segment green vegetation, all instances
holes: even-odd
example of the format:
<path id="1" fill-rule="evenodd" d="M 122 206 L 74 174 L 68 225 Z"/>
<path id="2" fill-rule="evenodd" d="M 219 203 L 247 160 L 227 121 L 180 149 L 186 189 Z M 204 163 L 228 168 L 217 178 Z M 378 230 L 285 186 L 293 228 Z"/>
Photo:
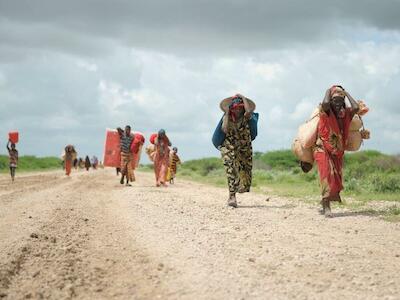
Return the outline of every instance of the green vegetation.
<path id="1" fill-rule="evenodd" d="M 20 156 L 18 164 L 18 172 L 25 171 L 38 171 L 58 169 L 62 167 L 61 160 L 55 157 L 46 157 L 40 158 L 33 156 Z M 9 161 L 8 156 L 4 155 L 0 155 L 0 173 L 9 172 Z"/>
<path id="2" fill-rule="evenodd" d="M 400 157 L 383 154 L 377 151 L 363 151 L 355 153 L 347 153 L 345 157 L 344 180 L 345 189 L 342 196 L 346 200 L 345 205 L 352 209 L 365 207 L 369 201 L 393 201 L 400 202 Z M 311 172 L 304 174 L 300 168 L 297 160 L 289 149 L 264 153 L 258 152 L 254 154 L 253 189 L 257 192 L 264 192 L 287 197 L 300 198 L 306 201 L 315 202 L 319 200 L 319 192 L 318 174 L 315 165 Z M 220 186 L 226 186 L 226 179 L 222 162 L 218 157 L 186 161 L 179 170 L 179 176 Z M 399 209 L 392 208 L 384 213 L 392 216 L 400 216 Z"/>

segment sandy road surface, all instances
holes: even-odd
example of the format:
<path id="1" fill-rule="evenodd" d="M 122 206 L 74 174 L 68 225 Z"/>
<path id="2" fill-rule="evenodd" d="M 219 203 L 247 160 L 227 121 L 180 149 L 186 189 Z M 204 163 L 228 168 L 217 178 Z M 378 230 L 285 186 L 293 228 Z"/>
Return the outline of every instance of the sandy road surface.
<path id="1" fill-rule="evenodd" d="M 73 173 L 72 178 L 65 178 L 60 172 L 22 175 L 14 185 L 10 185 L 6 176 L 0 176 L 0 298 L 9 299 L 230 299 L 400 299 L 400 224 L 387 223 L 376 217 L 346 213 L 337 214 L 335 218 L 328 220 L 318 215 L 315 207 L 275 197 L 268 201 L 264 195 L 248 194 L 240 197 L 240 208 L 235 210 L 225 207 L 226 190 L 185 181 L 165 189 L 154 188 L 152 174 L 138 174 L 139 181 L 130 188 L 121 187 L 111 170 L 107 171 Z"/>

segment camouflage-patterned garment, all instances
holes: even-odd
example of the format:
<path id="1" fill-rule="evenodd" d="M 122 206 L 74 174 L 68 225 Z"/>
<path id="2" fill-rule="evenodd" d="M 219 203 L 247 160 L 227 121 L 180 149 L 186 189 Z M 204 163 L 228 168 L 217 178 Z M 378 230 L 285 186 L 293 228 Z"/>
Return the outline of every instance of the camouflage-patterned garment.
<path id="1" fill-rule="evenodd" d="M 252 149 L 250 129 L 248 119 L 243 118 L 237 122 L 229 122 L 228 129 L 225 140 L 220 148 L 221 153 L 227 176 L 229 189 L 229 193 L 240 193 L 249 192 L 250 190 L 252 179 Z"/>

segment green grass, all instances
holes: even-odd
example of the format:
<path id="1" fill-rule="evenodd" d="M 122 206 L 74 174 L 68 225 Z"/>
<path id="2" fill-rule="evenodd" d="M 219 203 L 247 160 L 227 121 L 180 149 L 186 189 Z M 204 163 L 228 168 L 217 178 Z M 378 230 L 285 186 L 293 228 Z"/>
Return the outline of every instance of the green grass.
<path id="1" fill-rule="evenodd" d="M 400 157 L 383 154 L 377 151 L 362 151 L 355 153 L 347 153 L 345 157 L 344 178 L 345 189 L 343 193 L 344 205 L 352 209 L 358 209 L 364 207 L 371 201 L 387 201 L 400 202 Z M 258 152 L 254 154 L 253 167 L 253 191 L 266 193 L 313 202 L 318 201 L 320 197 L 319 180 L 316 166 L 307 175 L 302 172 L 296 159 L 290 150 L 283 150 L 264 153 Z M 179 169 L 178 176 L 188 179 L 219 186 L 227 186 L 223 164 L 220 158 L 205 158 L 185 162 Z M 386 216 L 397 216 L 394 209 L 380 213 Z"/>
<path id="2" fill-rule="evenodd" d="M 46 157 L 40 158 L 33 156 L 21 156 L 19 159 L 17 172 L 38 171 L 49 170 L 60 169 L 62 166 L 61 159 L 54 157 Z M 9 161 L 8 156 L 0 155 L 0 173 L 4 173 L 9 171 Z"/>

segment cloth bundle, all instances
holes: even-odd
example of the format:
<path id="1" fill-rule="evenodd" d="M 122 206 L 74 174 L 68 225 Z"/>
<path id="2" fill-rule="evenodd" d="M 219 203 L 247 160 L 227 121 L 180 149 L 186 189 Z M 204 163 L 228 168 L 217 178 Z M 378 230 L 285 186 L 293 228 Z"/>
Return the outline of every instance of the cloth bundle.
<path id="1" fill-rule="evenodd" d="M 358 101 L 359 107 L 359 112 L 354 116 L 350 125 L 349 134 L 345 150 L 353 152 L 359 150 L 364 139 L 370 139 L 370 131 L 365 129 L 361 116 L 363 116 L 368 113 L 369 109 L 362 100 Z"/>

